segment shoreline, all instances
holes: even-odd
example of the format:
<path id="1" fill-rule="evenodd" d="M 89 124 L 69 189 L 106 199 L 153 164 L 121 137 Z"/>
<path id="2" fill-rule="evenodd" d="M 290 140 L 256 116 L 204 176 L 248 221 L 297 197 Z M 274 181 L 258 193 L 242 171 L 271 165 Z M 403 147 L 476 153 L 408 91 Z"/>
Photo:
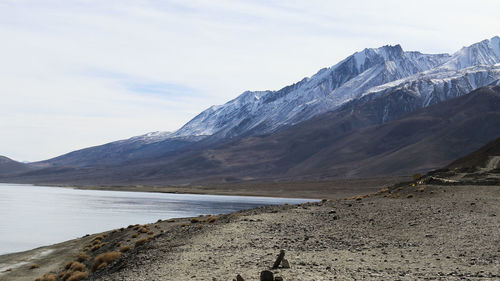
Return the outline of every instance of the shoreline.
<path id="1" fill-rule="evenodd" d="M 0 256 L 0 265 L 9 259 L 24 263 L 10 272 L 0 272 L 0 281 L 14 280 L 25 281 L 32 280 L 49 272 L 57 274 L 64 270 L 64 265 L 99 237 L 102 248 L 95 251 L 85 250 L 91 257 L 83 262 L 89 274 L 89 280 L 188 280 L 231 280 L 239 273 L 247 280 L 256 280 L 261 270 L 269 269 L 280 249 L 284 249 L 291 267 L 272 270 L 275 275 L 283 276 L 285 280 L 321 280 L 325 278 L 345 280 L 359 279 L 378 280 L 410 280 L 430 278 L 440 275 L 442 280 L 455 280 L 462 276 L 472 279 L 495 280 L 500 276 L 494 269 L 500 265 L 496 259 L 498 236 L 491 230 L 497 226 L 500 212 L 500 186 L 455 186 L 423 185 L 415 187 L 407 186 L 392 192 L 384 191 L 345 200 L 340 199 L 294 205 L 268 206 L 212 217 L 183 218 L 121 228 L 23 252 Z M 120 249 L 120 245 L 130 246 L 130 250 L 122 253 L 120 258 L 101 270 L 95 272 L 90 270 L 96 255 Z M 40 269 L 28 269 L 32 263 L 40 264 Z M 37 260 L 30 259 L 43 252 L 48 253 Z M 142 233 L 142 227 L 153 234 Z"/>
<path id="2" fill-rule="evenodd" d="M 91 190 L 114 191 L 137 192 L 165 193 L 178 194 L 220 195 L 235 196 L 270 197 L 281 198 L 320 199 L 340 199 L 366 193 L 370 193 L 394 184 L 410 180 L 411 176 L 390 176 L 392 177 L 369 178 L 343 179 L 316 180 L 312 181 L 276 182 L 249 182 L 229 183 L 198 185 L 176 186 L 133 185 L 128 186 L 110 185 L 97 186 L 93 185 L 63 184 L 30 184 L 37 186 L 57 187 L 84 190 Z"/>

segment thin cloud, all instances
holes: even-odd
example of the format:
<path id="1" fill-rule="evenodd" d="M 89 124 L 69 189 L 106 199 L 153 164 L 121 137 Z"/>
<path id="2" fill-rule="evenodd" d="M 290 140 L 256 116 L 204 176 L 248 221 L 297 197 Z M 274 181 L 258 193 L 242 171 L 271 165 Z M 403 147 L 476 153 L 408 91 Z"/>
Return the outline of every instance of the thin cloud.
<path id="1" fill-rule="evenodd" d="M 202 110 L 214 104 L 222 104 L 246 90 L 275 90 L 313 74 L 321 68 L 333 65 L 347 56 L 364 48 L 399 43 L 404 49 L 435 53 L 456 51 L 463 46 L 497 35 L 499 2 L 495 0 L 475 1 L 424 1 L 414 2 L 390 0 L 372 1 L 290 1 L 198 0 L 144 1 L 122 0 L 99 1 L 25 0 L 0 0 L 0 96 L 2 103 L 0 114 L 0 128 L 2 135 L 0 154 L 20 160 L 41 160 L 76 149 L 159 130 L 175 131 Z"/>

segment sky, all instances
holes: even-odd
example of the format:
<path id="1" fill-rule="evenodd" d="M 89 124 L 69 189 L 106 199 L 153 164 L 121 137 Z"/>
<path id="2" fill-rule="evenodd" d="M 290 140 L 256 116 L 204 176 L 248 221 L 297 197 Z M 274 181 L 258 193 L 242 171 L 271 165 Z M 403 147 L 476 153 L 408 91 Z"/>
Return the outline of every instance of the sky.
<path id="1" fill-rule="evenodd" d="M 377 47 L 389 44 L 401 44 L 404 50 L 416 50 L 426 53 L 453 53 L 462 47 L 500 34 L 498 13 L 500 6 L 499 0 L 464 1 L 458 0 L 426 1 L 381 0 L 377 1 L 261 0 L 171 0 L 0 0 L 0 154 L 21 161 L 36 161 L 51 158 L 74 150 L 156 131 L 174 131 L 211 105 L 223 104 L 246 90 L 276 90 L 310 76 L 322 68 L 331 66 L 355 52 L 368 47 Z"/>

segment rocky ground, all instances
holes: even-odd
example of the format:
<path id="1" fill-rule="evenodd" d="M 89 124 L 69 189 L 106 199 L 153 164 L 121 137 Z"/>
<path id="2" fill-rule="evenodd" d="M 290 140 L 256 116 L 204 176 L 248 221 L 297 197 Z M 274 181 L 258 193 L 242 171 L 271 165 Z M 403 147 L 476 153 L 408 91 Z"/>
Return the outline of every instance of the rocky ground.
<path id="1" fill-rule="evenodd" d="M 84 251 L 90 255 L 89 259 L 82 262 L 89 275 L 88 280 L 234 280 L 239 274 L 243 280 L 259 280 L 260 273 L 265 269 L 284 280 L 500 280 L 500 186 L 450 186 L 420 185 L 414 186 L 410 184 L 390 191 L 386 190 L 367 196 L 298 205 L 266 207 L 226 215 L 177 220 L 173 222 L 164 221 L 145 226 L 133 226 L 109 233 L 97 243 L 105 244 L 95 251 L 82 249 L 95 241 L 96 235 L 87 237 L 74 252 Z M 35 272 L 40 276 L 50 271 L 57 274 L 65 270 L 42 266 L 37 269 L 27 269 L 27 264 L 0 275 L 0 280 L 34 280 L 23 277 L 22 272 Z M 94 272 L 95 257 L 100 254 L 118 250 L 126 244 L 132 248 Z M 280 250 L 284 250 L 290 267 L 271 269 Z M 143 243 L 136 242 L 147 237 L 151 237 Z M 144 227 L 149 233 L 140 233 Z"/>

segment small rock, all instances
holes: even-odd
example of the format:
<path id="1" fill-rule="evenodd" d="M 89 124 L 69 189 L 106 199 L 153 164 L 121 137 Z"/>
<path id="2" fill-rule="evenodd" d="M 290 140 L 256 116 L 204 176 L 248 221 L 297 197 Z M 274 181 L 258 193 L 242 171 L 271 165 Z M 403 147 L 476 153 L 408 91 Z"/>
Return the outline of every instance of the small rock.
<path id="1" fill-rule="evenodd" d="M 290 268 L 290 265 L 287 259 L 283 259 L 281 262 L 282 269 L 283 268 Z"/>
<path id="2" fill-rule="evenodd" d="M 260 272 L 260 281 L 274 281 L 274 276 L 272 272 L 267 270 Z"/>
<path id="3" fill-rule="evenodd" d="M 244 281 L 244 280 L 241 275 L 238 274 L 236 277 L 236 281 Z"/>

